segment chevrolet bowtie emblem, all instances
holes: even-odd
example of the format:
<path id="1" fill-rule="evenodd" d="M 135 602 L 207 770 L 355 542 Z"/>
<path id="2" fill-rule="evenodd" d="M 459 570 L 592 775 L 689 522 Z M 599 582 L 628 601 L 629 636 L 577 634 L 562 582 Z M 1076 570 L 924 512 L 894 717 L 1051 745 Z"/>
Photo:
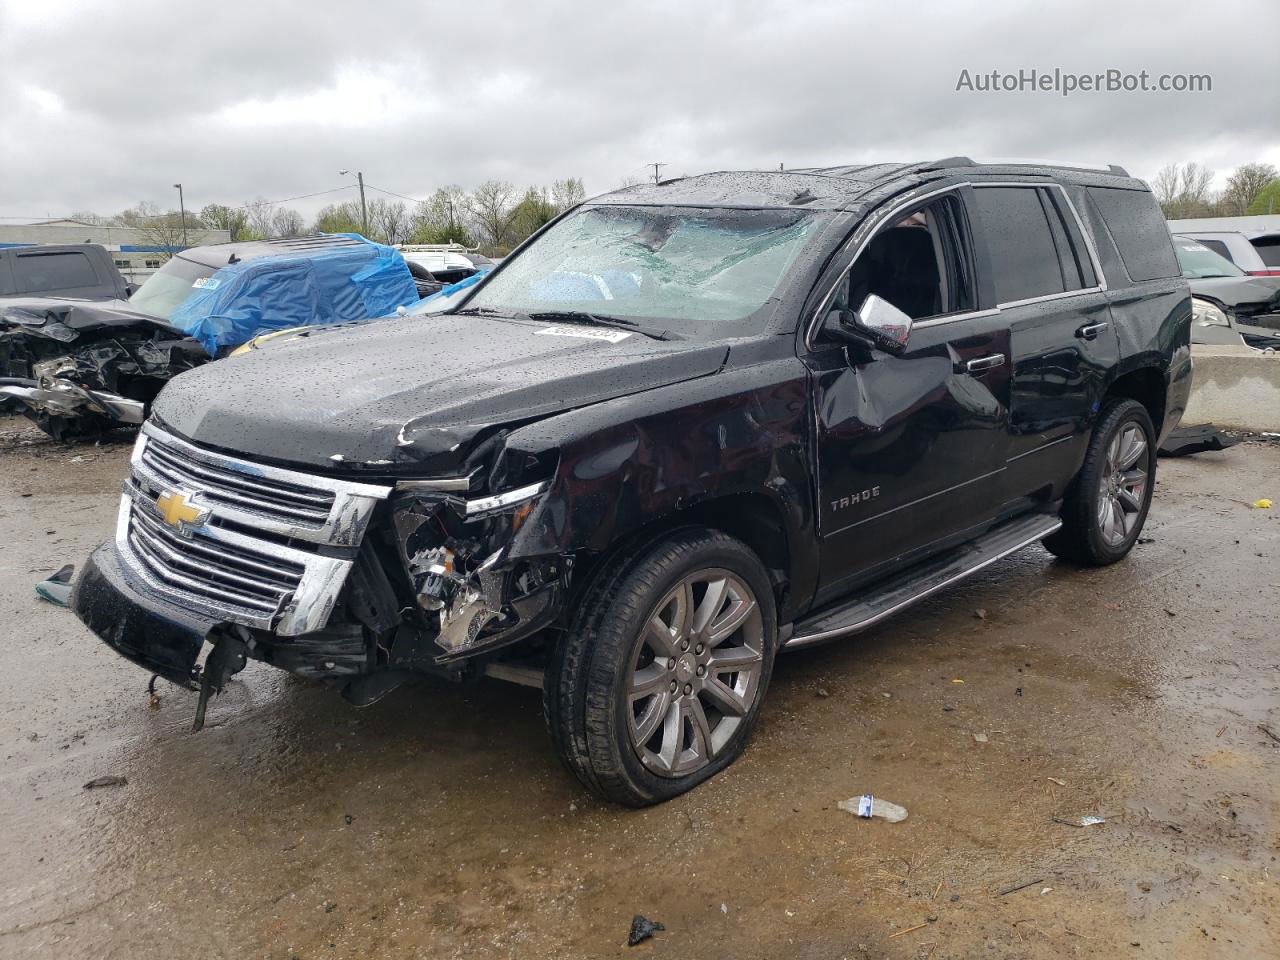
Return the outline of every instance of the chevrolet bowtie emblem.
<path id="1" fill-rule="evenodd" d="M 189 496 L 179 491 L 164 491 L 155 501 L 154 506 L 156 511 L 166 524 L 176 528 L 181 535 L 189 537 L 191 528 L 203 525 L 209 518 L 211 511 L 193 505 Z"/>

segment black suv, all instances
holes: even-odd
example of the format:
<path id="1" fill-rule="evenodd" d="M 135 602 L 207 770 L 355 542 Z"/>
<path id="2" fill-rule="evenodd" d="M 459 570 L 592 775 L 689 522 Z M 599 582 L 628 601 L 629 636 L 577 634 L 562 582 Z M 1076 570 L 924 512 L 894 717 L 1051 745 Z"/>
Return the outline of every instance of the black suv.
<path id="1" fill-rule="evenodd" d="M 163 390 L 136 445 L 115 539 L 94 553 L 77 581 L 72 605 L 82 620 L 116 650 L 165 678 L 201 690 L 196 716 L 249 657 L 336 685 L 353 703 L 369 703 L 415 673 L 497 677 L 541 686 L 553 743 L 586 788 L 625 805 L 653 804 L 688 789 L 726 767 L 744 748 L 761 708 L 776 652 L 852 634 L 1035 541 L 1072 562 L 1107 565 L 1124 557 L 1141 531 L 1151 499 L 1159 438 L 1180 418 L 1189 391 L 1191 299 L 1152 193 L 1120 169 L 981 164 L 954 157 L 934 163 L 712 174 L 621 190 L 583 204 L 542 229 L 448 313 L 310 330 L 238 359 L 184 373 Z"/>

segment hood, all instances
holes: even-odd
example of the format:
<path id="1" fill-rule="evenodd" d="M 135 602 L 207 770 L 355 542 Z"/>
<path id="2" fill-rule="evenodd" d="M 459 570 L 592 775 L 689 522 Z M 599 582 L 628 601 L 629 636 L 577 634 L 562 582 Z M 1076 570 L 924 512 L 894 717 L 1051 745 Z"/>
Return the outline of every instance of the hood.
<path id="1" fill-rule="evenodd" d="M 1276 285 L 1265 280 L 1242 277 L 1223 277 L 1219 278 L 1188 279 L 1192 294 L 1211 298 L 1226 305 L 1245 315 L 1280 311 L 1280 290 Z"/>
<path id="2" fill-rule="evenodd" d="M 39 328 L 56 324 L 78 333 L 106 328 L 143 326 L 182 334 L 165 323 L 131 308 L 127 301 L 117 299 L 95 300 L 49 297 L 0 297 L 0 329 Z"/>
<path id="3" fill-rule="evenodd" d="M 656 341 L 635 333 L 573 324 L 548 324 L 477 316 L 427 315 L 395 317 L 357 324 L 310 328 L 256 350 L 190 371 L 170 382 L 153 405 L 153 415 L 168 428 L 195 442 L 256 458 L 335 471 L 352 467 L 388 473 L 405 466 L 424 476 L 458 471 L 474 444 L 497 428 L 530 422 L 551 414 L 715 373 L 727 357 L 727 346 Z"/>

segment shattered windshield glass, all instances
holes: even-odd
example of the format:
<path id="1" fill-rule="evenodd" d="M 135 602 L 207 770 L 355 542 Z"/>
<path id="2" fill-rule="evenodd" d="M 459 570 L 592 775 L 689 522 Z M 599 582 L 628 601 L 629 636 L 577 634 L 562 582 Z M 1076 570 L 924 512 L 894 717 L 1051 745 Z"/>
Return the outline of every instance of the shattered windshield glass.
<path id="1" fill-rule="evenodd" d="M 166 322 L 175 309 L 198 289 L 192 284 L 211 276 L 218 268 L 185 259 L 175 255 L 155 273 L 151 275 L 128 300 L 132 308 Z"/>
<path id="2" fill-rule="evenodd" d="M 680 331 L 688 325 L 731 324 L 749 320 L 761 312 L 825 215 L 796 210 L 742 210 L 607 206 L 585 208 L 550 229 L 488 281 L 466 304 L 466 309 L 527 314 L 579 312 L 641 320 L 669 321 Z"/>

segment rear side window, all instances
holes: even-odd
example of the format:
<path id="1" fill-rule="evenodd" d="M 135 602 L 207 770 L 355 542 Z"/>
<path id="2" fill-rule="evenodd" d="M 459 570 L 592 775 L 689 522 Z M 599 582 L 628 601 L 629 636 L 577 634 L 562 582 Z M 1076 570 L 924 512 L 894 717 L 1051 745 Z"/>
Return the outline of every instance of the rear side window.
<path id="1" fill-rule="evenodd" d="M 1066 288 L 1058 254 L 1058 242 L 1065 242 L 1065 235 L 1056 240 L 1039 189 L 1032 187 L 978 187 L 973 190 L 979 219 L 983 227 L 992 261 L 993 278 L 998 302 L 1007 303 L 1065 292 Z"/>
<path id="2" fill-rule="evenodd" d="M 1274 235 L 1255 239 L 1251 241 L 1265 265 L 1272 268 L 1280 268 L 1280 237 Z"/>
<path id="3" fill-rule="evenodd" d="M 63 290 L 72 288 L 97 286 L 98 281 L 93 266 L 86 255 L 79 252 L 69 251 L 54 253 L 25 254 L 14 257 L 13 268 L 16 288 L 19 293 Z"/>
<path id="4" fill-rule="evenodd" d="M 1128 274 L 1133 281 L 1141 281 L 1180 276 L 1180 271 L 1163 215 L 1153 197 L 1149 192 L 1096 187 L 1089 187 L 1088 192 L 1098 208 L 1115 243 Z"/>
<path id="5" fill-rule="evenodd" d="M 1218 255 L 1232 261 L 1229 253 L 1229 249 L 1224 242 L 1217 240 L 1197 238 L 1199 242 Z"/>

